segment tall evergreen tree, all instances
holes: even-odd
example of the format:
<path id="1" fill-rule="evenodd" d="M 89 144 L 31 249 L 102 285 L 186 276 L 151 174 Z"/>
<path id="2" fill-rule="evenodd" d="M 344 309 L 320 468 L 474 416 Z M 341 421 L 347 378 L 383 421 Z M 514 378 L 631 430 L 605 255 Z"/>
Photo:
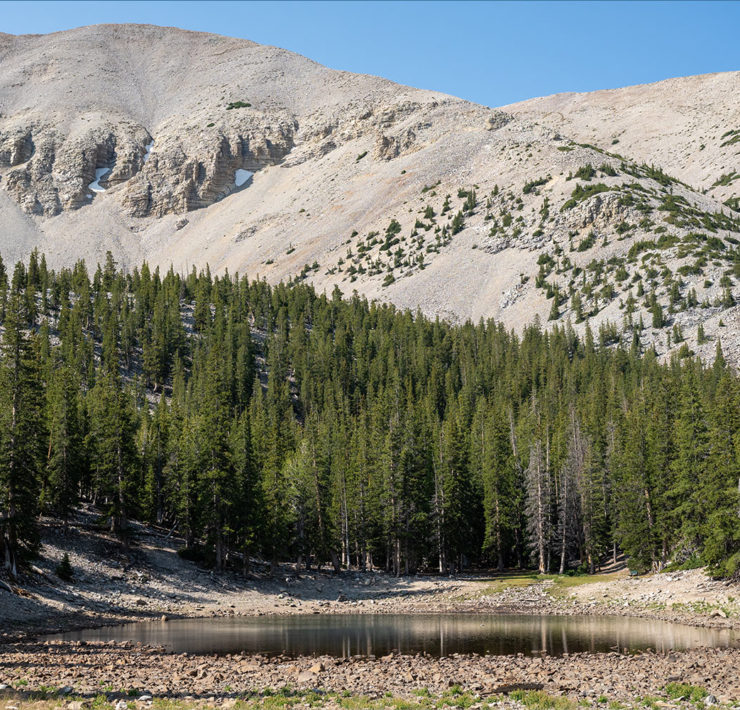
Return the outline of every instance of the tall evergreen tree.
<path id="1" fill-rule="evenodd" d="M 38 359 L 26 330 L 28 323 L 27 302 L 20 285 L 13 288 L 7 305 L 2 342 L 2 358 L 0 362 L 0 533 L 2 537 L 2 557 L 4 566 L 13 576 L 17 575 L 18 564 L 36 552 L 40 543 L 36 518 L 38 511 L 44 438 L 43 395 Z"/>

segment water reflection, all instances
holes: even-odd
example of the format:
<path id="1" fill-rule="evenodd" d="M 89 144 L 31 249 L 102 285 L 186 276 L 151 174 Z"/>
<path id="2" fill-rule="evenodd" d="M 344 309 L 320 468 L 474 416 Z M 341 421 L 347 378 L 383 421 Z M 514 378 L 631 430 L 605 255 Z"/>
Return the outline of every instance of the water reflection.
<path id="1" fill-rule="evenodd" d="M 176 620 L 165 622 L 145 622 L 101 629 L 69 633 L 52 637 L 67 639 L 134 641 L 166 647 L 176 652 L 205 653 L 250 653 L 300 655 L 379 656 L 394 652 L 406 654 L 425 653 L 436 656 L 464 653 L 499 655 L 519 653 L 560 655 L 564 653 L 654 649 L 661 652 L 703 646 L 738 646 L 734 632 L 727 630 L 698 628 L 666 622 L 635 618 L 583 616 L 440 614 L 406 615 L 349 615 L 308 615 Z"/>

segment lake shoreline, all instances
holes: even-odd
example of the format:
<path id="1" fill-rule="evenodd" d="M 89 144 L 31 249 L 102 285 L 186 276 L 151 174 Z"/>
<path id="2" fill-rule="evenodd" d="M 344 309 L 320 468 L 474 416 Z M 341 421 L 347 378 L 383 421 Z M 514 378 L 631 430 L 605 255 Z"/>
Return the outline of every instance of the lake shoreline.
<path id="1" fill-rule="evenodd" d="M 697 626 L 740 629 L 740 584 L 711 578 L 700 569 L 631 578 L 623 565 L 593 576 L 539 576 L 532 572 L 512 570 L 503 574 L 480 572 L 449 576 L 430 574 L 396 577 L 378 570 L 333 572 L 283 564 L 272 575 L 268 566 L 255 563 L 247 576 L 232 572 L 216 574 L 187 561 L 178 554 L 185 541 L 153 528 L 133 523 L 129 546 L 125 549 L 113 535 L 97 527 L 95 510 L 79 510 L 74 523 L 64 530 L 52 519 L 42 519 L 42 554 L 18 581 L 5 580 L 18 592 L 14 594 L 0 586 L 0 644 L 44 634 L 154 619 L 309 613 L 400 613 L 409 614 L 435 612 L 520 614 L 609 615 L 651 618 Z M 56 577 L 56 566 L 65 553 L 70 559 L 74 574 L 70 582 Z"/>
<path id="2" fill-rule="evenodd" d="M 697 626 L 740 630 L 739 585 L 709 578 L 701 569 L 633 578 L 621 569 L 590 577 L 538 577 L 532 573 L 515 571 L 506 574 L 424 575 L 397 578 L 378 571 L 334 573 L 282 565 L 275 576 L 256 564 L 247 578 L 235 573 L 212 574 L 177 555 L 184 541 L 144 526 L 133 527 L 131 548 L 123 551 L 112 536 L 93 525 L 82 513 L 64 534 L 53 521 L 43 521 L 43 554 L 18 583 L 19 595 L 0 590 L 0 685 L 24 682 L 27 689 L 70 686 L 89 695 L 112 683 L 117 693 L 125 685 L 159 695 L 205 694 L 221 698 L 235 692 L 284 687 L 338 689 L 345 683 L 353 692 L 376 695 L 388 691 L 404 696 L 424 686 L 437 693 L 459 682 L 475 693 L 504 692 L 499 689 L 529 683 L 560 696 L 594 691 L 616 700 L 647 693 L 658 694 L 666 682 L 696 682 L 718 697 L 739 698 L 740 649 L 703 649 L 667 654 L 589 654 L 565 657 L 469 656 L 454 658 L 402 657 L 348 660 L 306 657 L 273 661 L 255 656 L 218 657 L 169 654 L 161 650 L 122 644 L 47 644 L 37 641 L 39 635 L 146 620 L 299 614 L 394 613 L 498 613 L 625 616 L 666 620 Z M 75 572 L 72 584 L 55 577 L 56 563 L 67 552 Z"/>

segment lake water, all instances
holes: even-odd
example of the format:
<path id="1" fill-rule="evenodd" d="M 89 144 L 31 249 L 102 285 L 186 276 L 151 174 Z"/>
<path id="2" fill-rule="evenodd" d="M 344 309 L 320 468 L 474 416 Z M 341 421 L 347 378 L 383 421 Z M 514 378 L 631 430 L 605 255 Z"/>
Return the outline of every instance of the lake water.
<path id="1" fill-rule="evenodd" d="M 173 651 L 199 654 L 256 653 L 270 655 L 382 656 L 392 652 L 407 654 L 425 653 L 440 657 L 458 652 L 499 655 L 520 653 L 560 655 L 564 653 L 654 650 L 662 652 L 704 646 L 740 646 L 734 631 L 699 628 L 648 619 L 610 616 L 490 615 L 456 614 L 346 614 L 208 618 L 133 623 L 120 626 L 66 633 L 52 637 L 57 639 L 97 641 L 130 641 L 165 647 Z"/>

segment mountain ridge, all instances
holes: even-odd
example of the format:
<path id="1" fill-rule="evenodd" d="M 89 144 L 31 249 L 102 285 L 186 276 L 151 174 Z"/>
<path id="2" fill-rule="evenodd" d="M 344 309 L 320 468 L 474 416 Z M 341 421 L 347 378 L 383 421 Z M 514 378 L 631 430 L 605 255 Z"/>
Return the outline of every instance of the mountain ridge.
<path id="1" fill-rule="evenodd" d="M 651 318 L 656 302 L 666 311 L 665 323 L 642 336 L 665 354 L 678 348 L 669 328 L 684 328 L 696 351 L 711 358 L 721 327 L 738 328 L 736 245 L 739 213 L 733 211 L 740 161 L 718 136 L 740 127 L 740 113 L 730 100 L 740 72 L 712 74 L 584 94 L 559 94 L 492 109 L 436 92 L 405 87 L 381 78 L 329 69 L 291 52 L 234 38 L 150 25 L 100 25 L 46 35 L 17 36 L 0 68 L 0 218 L 10 227 L 1 251 L 6 260 L 25 257 L 35 245 L 56 265 L 82 258 L 102 262 L 106 251 L 131 268 L 141 261 L 185 271 L 194 265 L 258 274 L 273 282 L 297 277 L 327 291 L 337 287 L 451 319 L 493 317 L 518 330 L 537 314 L 543 322 L 616 323 L 626 330 Z M 653 241 L 661 247 L 629 257 L 633 245 Z M 674 101 L 675 82 L 695 88 Z M 711 336 L 705 343 L 696 342 L 699 323 Z M 729 342 L 729 358 L 740 357 L 737 342 Z M 704 103 L 716 108 L 708 118 Z"/>

